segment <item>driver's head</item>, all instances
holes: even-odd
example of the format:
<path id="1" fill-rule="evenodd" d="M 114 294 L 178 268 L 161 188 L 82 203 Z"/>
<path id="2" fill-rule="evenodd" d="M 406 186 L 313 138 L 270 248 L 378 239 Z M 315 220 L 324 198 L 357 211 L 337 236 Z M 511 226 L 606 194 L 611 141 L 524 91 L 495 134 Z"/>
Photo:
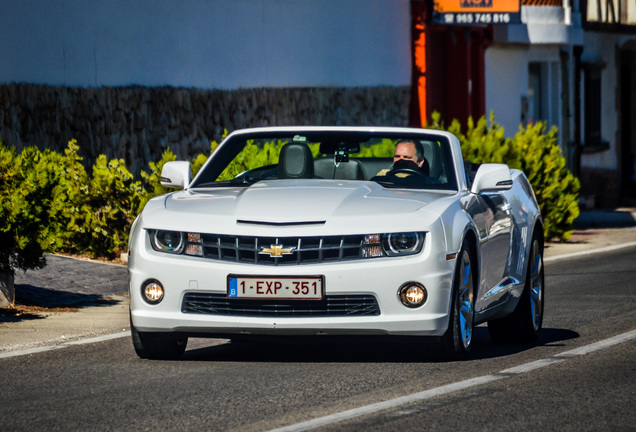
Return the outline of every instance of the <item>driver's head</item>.
<path id="1" fill-rule="evenodd" d="M 422 150 L 421 145 L 417 145 L 414 141 L 410 140 L 403 140 L 398 142 L 395 148 L 394 155 L 394 164 L 401 160 L 408 160 L 413 162 L 417 164 L 417 166 L 421 168 L 425 160 L 423 154 Z"/>

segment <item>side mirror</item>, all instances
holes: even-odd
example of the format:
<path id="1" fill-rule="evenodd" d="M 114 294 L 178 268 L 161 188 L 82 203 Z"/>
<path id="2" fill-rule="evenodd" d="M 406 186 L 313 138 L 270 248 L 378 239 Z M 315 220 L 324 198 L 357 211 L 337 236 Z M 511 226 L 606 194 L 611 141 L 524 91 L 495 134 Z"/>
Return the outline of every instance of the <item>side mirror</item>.
<path id="1" fill-rule="evenodd" d="M 477 194 L 509 190 L 513 184 L 509 167 L 505 164 L 482 164 L 479 168 L 475 176 L 470 193 Z"/>
<path id="2" fill-rule="evenodd" d="M 161 185 L 168 188 L 185 188 L 191 182 L 191 176 L 190 163 L 186 161 L 171 161 L 166 163 L 165 163 L 162 169 L 160 181 Z"/>

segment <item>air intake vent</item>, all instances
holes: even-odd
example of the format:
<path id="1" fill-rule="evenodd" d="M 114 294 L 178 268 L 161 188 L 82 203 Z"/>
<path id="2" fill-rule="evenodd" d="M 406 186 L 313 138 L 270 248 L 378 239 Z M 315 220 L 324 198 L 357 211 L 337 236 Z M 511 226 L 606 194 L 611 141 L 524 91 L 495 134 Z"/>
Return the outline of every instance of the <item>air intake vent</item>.
<path id="1" fill-rule="evenodd" d="M 230 299 L 225 294 L 202 293 L 189 293 L 185 294 L 182 306 L 182 313 L 252 317 L 335 317 L 358 316 L 376 316 L 381 314 L 376 298 L 371 295 L 335 295 L 327 296 L 321 300 L 281 300 L 269 299 L 265 300 L 243 299 Z"/>

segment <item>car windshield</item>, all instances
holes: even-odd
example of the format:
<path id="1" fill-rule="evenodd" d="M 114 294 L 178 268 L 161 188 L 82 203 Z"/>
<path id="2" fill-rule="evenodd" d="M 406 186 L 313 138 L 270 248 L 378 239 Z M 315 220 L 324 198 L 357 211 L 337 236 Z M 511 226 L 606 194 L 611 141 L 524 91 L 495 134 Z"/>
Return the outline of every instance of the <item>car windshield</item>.
<path id="1" fill-rule="evenodd" d="M 231 186 L 248 186 L 261 181 L 324 179 L 330 180 L 373 181 L 387 188 L 403 188 L 457 190 L 457 183 L 452 161 L 450 143 L 446 137 L 437 135 L 349 131 L 334 132 L 330 131 L 278 131 L 270 132 L 239 134 L 229 137 L 219 146 L 189 187 L 196 188 Z"/>

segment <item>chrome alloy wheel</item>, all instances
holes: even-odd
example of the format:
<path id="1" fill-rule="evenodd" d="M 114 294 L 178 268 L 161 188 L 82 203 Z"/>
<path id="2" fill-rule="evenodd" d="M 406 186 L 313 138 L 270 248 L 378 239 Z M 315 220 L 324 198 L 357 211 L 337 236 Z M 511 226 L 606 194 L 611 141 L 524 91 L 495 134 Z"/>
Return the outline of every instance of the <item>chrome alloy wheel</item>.
<path id="1" fill-rule="evenodd" d="M 460 282 L 458 299 L 459 307 L 459 319 L 461 338 L 464 349 L 468 349 L 472 341 L 474 317 L 474 287 L 470 255 L 468 251 L 464 250 L 461 257 L 459 277 Z"/>
<path id="2" fill-rule="evenodd" d="M 543 263 L 541 249 L 538 240 L 535 239 L 532 244 L 532 250 L 531 259 L 533 260 L 530 275 L 530 310 L 532 317 L 532 323 L 535 331 L 539 330 L 542 323 L 543 303 L 543 293 L 544 289 L 543 284 Z"/>

